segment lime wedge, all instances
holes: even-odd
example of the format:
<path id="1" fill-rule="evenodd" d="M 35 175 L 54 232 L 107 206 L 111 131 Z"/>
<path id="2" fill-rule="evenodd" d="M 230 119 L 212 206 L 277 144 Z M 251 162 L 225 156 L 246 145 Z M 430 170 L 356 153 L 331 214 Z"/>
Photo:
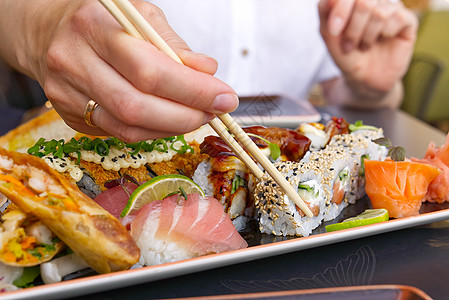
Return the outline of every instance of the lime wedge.
<path id="1" fill-rule="evenodd" d="M 177 174 L 171 174 L 169 175 L 163 175 L 155 177 L 138 187 L 131 195 L 125 207 L 122 211 L 120 215 L 122 218 L 129 214 L 130 214 L 139 210 L 146 204 L 156 200 L 162 200 L 168 195 L 179 190 L 181 187 L 185 192 L 186 194 L 197 193 L 204 196 L 203 190 L 193 181 L 189 178 L 185 176 Z"/>
<path id="2" fill-rule="evenodd" d="M 349 218 L 340 223 L 332 224 L 325 226 L 326 231 L 328 232 L 340 230 L 355 227 L 372 224 L 387 221 L 389 220 L 389 215 L 387 209 L 367 209 L 362 213 L 358 216 Z"/>

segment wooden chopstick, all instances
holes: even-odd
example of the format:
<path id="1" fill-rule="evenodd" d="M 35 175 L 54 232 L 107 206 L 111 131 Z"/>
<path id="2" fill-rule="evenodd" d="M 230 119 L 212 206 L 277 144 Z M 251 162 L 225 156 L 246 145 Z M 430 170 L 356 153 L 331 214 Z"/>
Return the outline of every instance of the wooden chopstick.
<path id="1" fill-rule="evenodd" d="M 313 214 L 292 186 L 279 172 L 269 160 L 254 143 L 237 123 L 233 119 L 228 113 L 217 115 L 221 122 L 215 118 L 209 124 L 225 142 L 244 163 L 259 181 L 263 177 L 263 172 L 241 146 L 232 137 L 227 130 L 234 134 L 236 139 L 242 143 L 245 147 L 262 166 L 282 189 L 291 200 L 309 217 L 313 217 Z M 175 53 L 146 20 L 128 0 L 99 0 L 117 20 L 129 34 L 137 38 L 143 38 L 150 42 L 163 52 L 179 63 L 183 64 L 182 60 Z M 134 24 L 135 29 L 131 28 L 130 23 Z"/>
<path id="2" fill-rule="evenodd" d="M 252 159 L 234 139 L 223 124 L 218 119 L 214 119 L 208 123 L 238 157 L 247 166 L 250 171 L 258 180 L 262 180 L 263 172 Z M 103 0 L 99 0 L 116 19 L 120 19 L 119 24 L 125 24 L 124 29 L 132 36 L 145 40 L 150 40 L 145 38 L 133 24 L 125 15 L 121 10 L 125 11 L 129 14 L 133 14 L 134 6 L 127 1 Z M 182 64 L 184 64 L 177 55 L 172 50 L 166 54 L 171 57 Z M 138 12 L 139 20 L 141 21 L 135 23 L 145 27 L 147 26 L 141 24 L 148 24 L 144 18 L 142 21 L 142 16 Z M 156 35 L 160 36 L 153 30 L 148 29 L 144 31 L 152 36 Z M 162 43 L 159 39 L 158 44 Z M 163 48 L 167 50 L 168 46 Z"/>
<path id="3" fill-rule="evenodd" d="M 129 34 L 134 37 L 142 40 L 146 40 L 144 36 L 142 36 L 135 26 L 134 26 L 122 12 L 113 1 L 107 0 L 99 0 L 101 3 L 111 14 L 128 33 Z"/>

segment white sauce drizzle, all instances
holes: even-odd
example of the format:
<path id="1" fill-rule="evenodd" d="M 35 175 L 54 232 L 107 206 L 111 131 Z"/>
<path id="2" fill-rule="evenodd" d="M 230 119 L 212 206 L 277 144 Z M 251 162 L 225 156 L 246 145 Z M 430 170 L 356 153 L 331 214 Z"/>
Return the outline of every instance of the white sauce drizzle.
<path id="1" fill-rule="evenodd" d="M 170 148 L 171 143 L 167 142 L 168 149 L 166 152 L 162 152 L 155 150 L 149 152 L 142 150 L 134 155 L 130 155 L 133 151 L 126 149 L 128 148 L 119 149 L 111 145 L 108 156 L 102 156 L 91 150 L 80 150 L 81 159 L 85 161 L 100 164 L 106 170 L 118 171 L 122 168 L 127 168 L 131 167 L 136 169 L 148 163 L 154 163 L 171 160 L 178 153 Z M 76 160 L 72 160 L 68 157 L 59 158 L 50 154 L 42 157 L 49 166 L 61 173 L 65 172 L 69 172 L 70 176 L 77 182 L 82 179 L 83 173 L 80 167 L 76 164 Z M 76 153 L 71 153 L 70 156 L 76 159 L 78 157 Z"/>

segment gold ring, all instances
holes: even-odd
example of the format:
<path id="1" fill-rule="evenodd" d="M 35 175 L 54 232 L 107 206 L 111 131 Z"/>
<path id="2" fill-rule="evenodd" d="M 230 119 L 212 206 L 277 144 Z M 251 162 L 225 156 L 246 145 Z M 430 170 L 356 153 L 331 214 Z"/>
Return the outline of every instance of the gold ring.
<path id="1" fill-rule="evenodd" d="M 86 124 L 91 127 L 97 127 L 92 121 L 92 115 L 95 109 L 98 105 L 94 100 L 90 99 L 87 104 L 84 111 L 84 119 Z"/>

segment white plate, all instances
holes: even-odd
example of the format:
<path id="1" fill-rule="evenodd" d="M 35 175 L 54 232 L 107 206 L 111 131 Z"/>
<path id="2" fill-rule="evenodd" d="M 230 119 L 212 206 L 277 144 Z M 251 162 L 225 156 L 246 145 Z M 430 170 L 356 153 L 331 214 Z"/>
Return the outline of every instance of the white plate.
<path id="1" fill-rule="evenodd" d="M 445 209 L 420 214 L 416 216 L 392 220 L 381 223 L 329 233 L 321 233 L 324 225 L 315 230 L 315 234 L 308 237 L 296 238 L 254 246 L 244 249 L 171 263 L 131 270 L 70 280 L 54 284 L 44 285 L 12 292 L 0 294 L 0 299 L 50 299 L 71 297 L 114 289 L 173 277 L 220 267 L 253 260 L 321 246 L 383 233 L 444 220 L 449 219 L 449 209 L 446 208 L 448 204 L 444 204 Z M 348 214 L 353 214 L 355 209 L 365 209 L 369 200 L 364 198 L 354 205 L 347 207 L 335 222 L 342 218 L 346 218 Z M 424 204 L 421 211 L 429 211 L 439 208 L 434 204 Z M 265 234 L 265 238 L 270 237 Z"/>

